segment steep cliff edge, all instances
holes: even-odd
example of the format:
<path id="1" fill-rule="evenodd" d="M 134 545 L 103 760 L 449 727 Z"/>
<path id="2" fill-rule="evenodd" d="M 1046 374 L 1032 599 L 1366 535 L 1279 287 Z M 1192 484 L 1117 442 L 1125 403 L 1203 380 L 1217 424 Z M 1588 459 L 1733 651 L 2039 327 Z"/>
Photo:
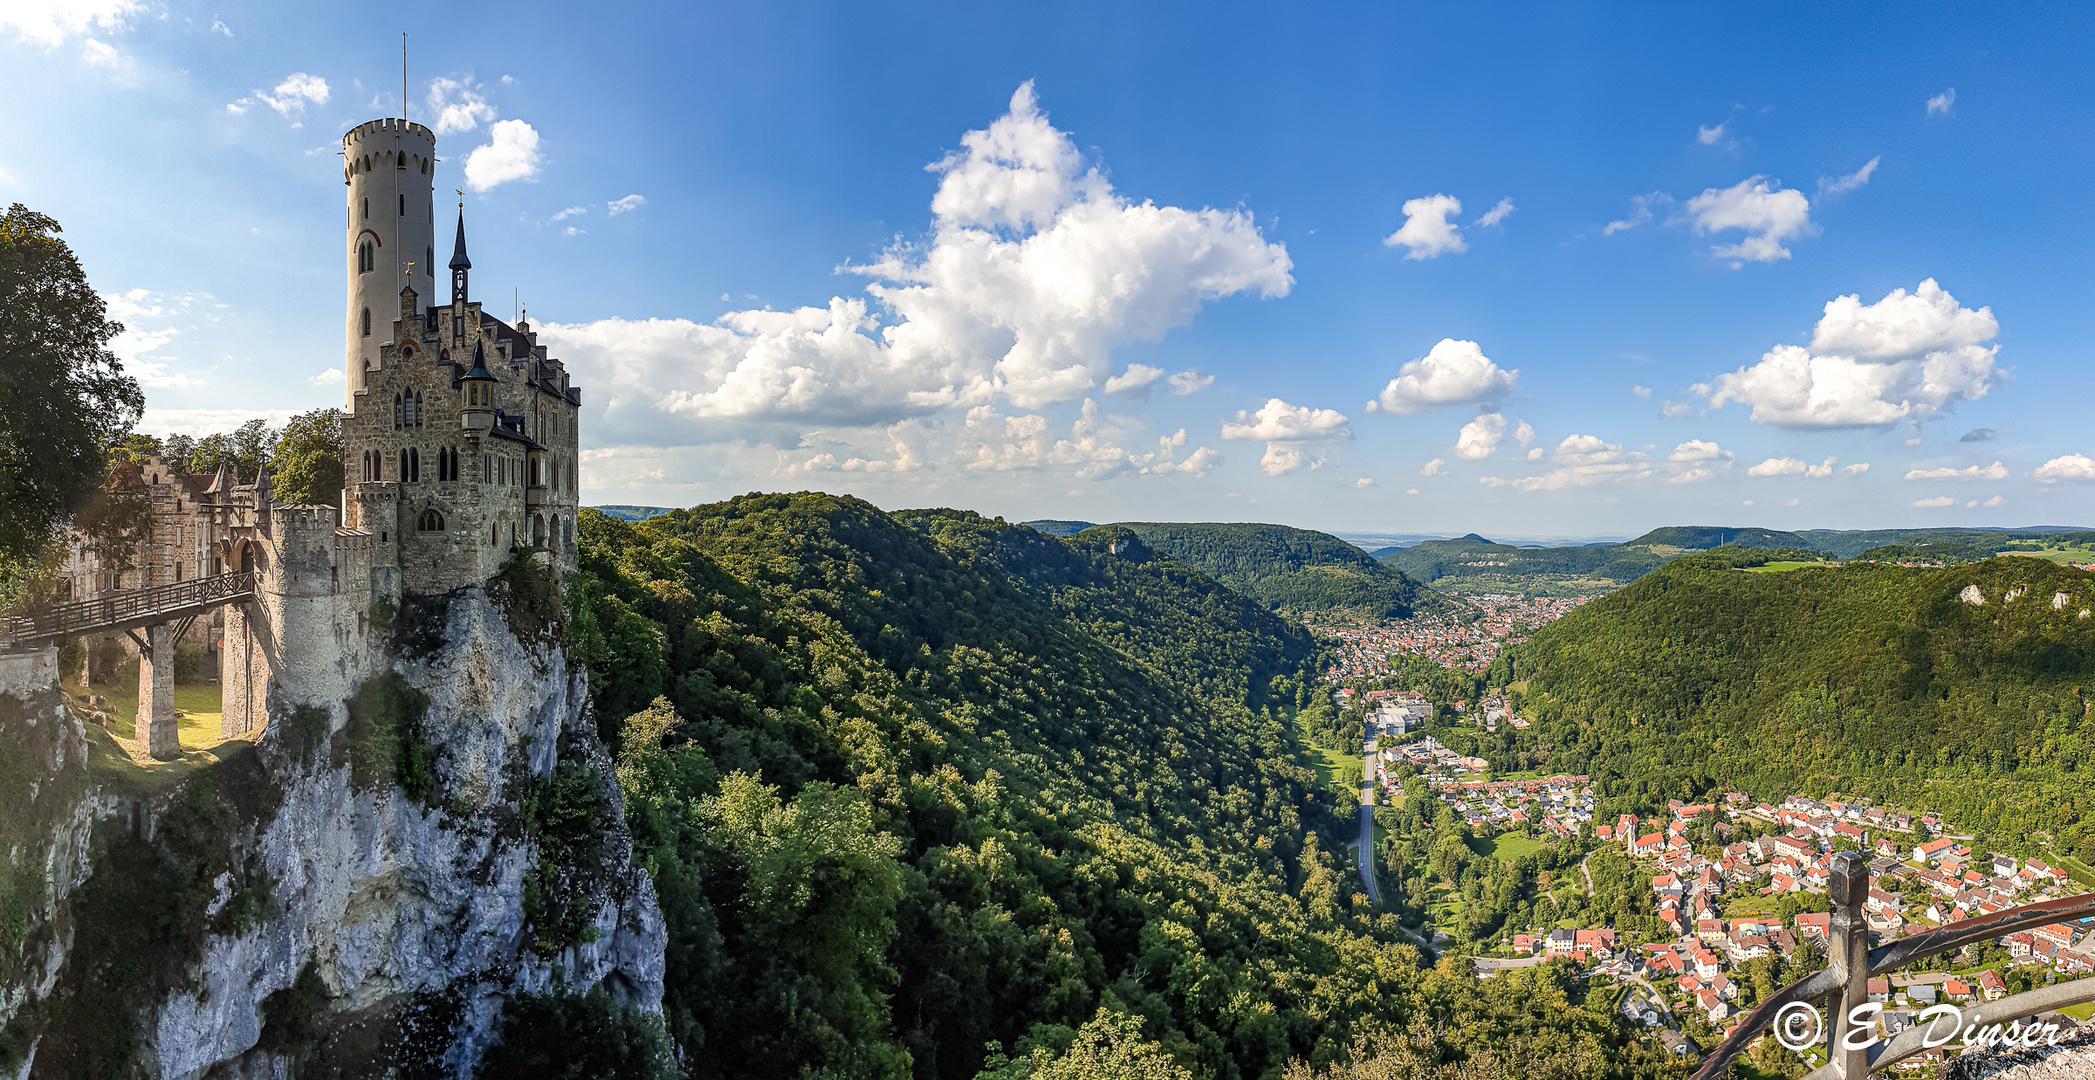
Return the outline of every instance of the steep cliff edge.
<path id="1" fill-rule="evenodd" d="M 525 995 L 575 995 L 601 986 L 622 1010 L 660 1011 L 664 934 L 651 883 L 632 863 L 618 787 L 587 715 L 587 678 L 524 600 L 505 602 L 478 588 L 410 603 L 393 621 L 398 629 L 387 669 L 363 680 L 349 701 L 292 705 L 271 693 L 269 728 L 254 745 L 236 742 L 151 770 L 130 764 L 99 731 L 81 727 L 34 664 L 0 691 L 0 853 L 12 858 L 0 915 L 0 1075 L 196 1077 L 469 1076 L 500 1034 L 505 1006 Z"/>

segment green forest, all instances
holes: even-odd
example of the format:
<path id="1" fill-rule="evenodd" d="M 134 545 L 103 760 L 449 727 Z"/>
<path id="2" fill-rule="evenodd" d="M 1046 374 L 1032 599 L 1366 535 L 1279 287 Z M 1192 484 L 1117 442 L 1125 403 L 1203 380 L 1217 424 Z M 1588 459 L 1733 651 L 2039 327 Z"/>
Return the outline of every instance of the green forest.
<path id="1" fill-rule="evenodd" d="M 1558 963 L 1478 982 L 1459 960 L 1435 962 L 1361 892 L 1343 844 L 1354 831 L 1353 808 L 1313 779 L 1292 719 L 1312 698 L 1319 650 L 1305 632 L 1123 528 L 1093 528 L 1064 539 L 957 510 L 887 514 L 849 497 L 755 495 L 631 523 L 585 511 L 581 572 L 566 585 L 564 635 L 590 668 L 597 722 L 615 754 L 637 858 L 653 877 L 669 927 L 667 1022 L 692 1076 L 1258 1077 L 1387 1063 L 1419 1076 L 1677 1076 L 1680 1068 L 1634 1036 L 1612 1008 L 1616 991 L 1592 989 Z"/>
<path id="2" fill-rule="evenodd" d="M 2008 846 L 2095 856 L 2095 829 L 2084 819 L 2095 748 L 2088 698 L 2095 676 L 2095 574 L 2037 558 L 1996 558 L 1937 570 L 1866 562 L 1807 567 L 1771 574 L 1741 572 L 1772 561 L 1812 557 L 1796 550 L 1727 548 L 1678 559 L 1627 588 L 1583 606 L 1503 656 L 1490 677 L 1519 691 L 1535 727 L 1498 737 L 1502 750 L 1546 746 L 1554 769 L 1592 774 L 1615 804 L 1645 810 L 1731 787 L 1761 798 L 1835 792 L 1935 810 Z"/>
<path id="3" fill-rule="evenodd" d="M 1136 532 L 1147 544 L 1282 613 L 1367 618 L 1402 618 L 1448 610 L 1447 601 L 1402 571 L 1378 562 L 1357 547 L 1325 533 L 1278 525 L 1242 523 L 1127 523 L 1118 526 Z"/>
<path id="4" fill-rule="evenodd" d="M 2005 551 L 2085 547 L 2094 534 L 2059 529 L 2007 530 L 1967 529 L 1815 530 L 1792 532 L 1754 528 L 1671 525 L 1621 543 L 1533 547 L 1497 543 L 1476 534 L 1375 550 L 1371 556 L 1438 590 L 1453 592 L 1508 591 L 1553 594 L 1604 592 L 1632 582 L 1681 556 L 1722 547 L 1793 548 L 1838 558 L 1959 564 L 1985 559 Z"/>

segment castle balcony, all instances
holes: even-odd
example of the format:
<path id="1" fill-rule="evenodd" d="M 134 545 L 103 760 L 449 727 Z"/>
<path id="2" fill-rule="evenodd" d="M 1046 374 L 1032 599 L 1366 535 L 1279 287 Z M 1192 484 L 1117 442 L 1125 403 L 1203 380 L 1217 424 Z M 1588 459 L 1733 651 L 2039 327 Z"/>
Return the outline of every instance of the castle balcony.
<path id="1" fill-rule="evenodd" d="M 541 484 L 533 484 L 527 486 L 525 490 L 527 508 L 536 508 L 546 505 L 549 500 L 546 486 Z"/>

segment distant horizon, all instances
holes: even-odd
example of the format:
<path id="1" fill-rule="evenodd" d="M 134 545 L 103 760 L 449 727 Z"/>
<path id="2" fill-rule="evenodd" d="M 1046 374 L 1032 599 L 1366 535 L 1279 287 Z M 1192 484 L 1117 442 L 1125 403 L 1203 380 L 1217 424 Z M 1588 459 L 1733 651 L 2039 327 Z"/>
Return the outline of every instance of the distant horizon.
<path id="1" fill-rule="evenodd" d="M 1376 547 L 1404 546 L 1425 540 L 1447 540 L 1475 534 L 1497 544 L 1549 547 L 1627 542 L 1662 528 L 1760 529 L 1772 532 L 1815 533 L 1957 530 L 1996 532 L 2095 532 L 2095 526 L 2057 524 L 2014 526 L 1892 526 L 1845 528 L 1816 527 L 1780 528 L 1756 524 L 1713 524 L 1705 522 L 1678 522 L 1631 532 L 1592 534 L 1518 534 L 1480 530 L 1407 532 L 1319 529 L 1289 522 L 1247 518 L 1239 520 L 1203 519 L 1120 518 L 1098 522 L 1087 518 L 1025 517 L 1005 518 L 1019 524 L 1046 521 L 1067 521 L 1099 526 L 1135 521 L 1181 524 L 1266 524 L 1322 532 L 1368 551 Z M 626 503 L 585 504 L 585 509 L 647 511 L 665 513 L 689 507 Z M 888 512 L 935 508 L 927 506 L 881 507 Z M 964 510 L 968 507 L 945 507 Z"/>

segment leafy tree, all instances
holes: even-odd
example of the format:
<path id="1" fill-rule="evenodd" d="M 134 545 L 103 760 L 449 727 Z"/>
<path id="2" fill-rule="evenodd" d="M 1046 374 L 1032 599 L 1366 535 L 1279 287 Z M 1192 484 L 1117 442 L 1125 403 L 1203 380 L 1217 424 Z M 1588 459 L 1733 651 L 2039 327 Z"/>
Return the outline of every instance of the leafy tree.
<path id="1" fill-rule="evenodd" d="M 106 478 L 110 446 L 125 435 L 143 412 L 143 394 L 107 345 L 124 327 L 106 317 L 106 305 L 90 286 L 76 256 L 60 238 L 59 223 L 16 202 L 0 218 L 0 403 L 0 543 L 0 578 L 17 579 L 78 509 L 94 497 Z"/>
<path id="2" fill-rule="evenodd" d="M 269 456 L 274 498 L 281 503 L 340 506 L 345 474 L 341 409 L 328 408 L 299 414 L 291 418 L 281 433 L 270 440 Z"/>
<path id="3" fill-rule="evenodd" d="M 678 1075 L 660 1019 L 619 1005 L 600 984 L 582 995 L 555 988 L 543 994 L 518 996 L 505 1003 L 499 1042 L 488 1050 L 478 1074 L 486 1078 L 539 1077 L 561 1080 L 670 1080 Z"/>
<path id="4" fill-rule="evenodd" d="M 269 463 L 278 433 L 269 427 L 266 421 L 258 418 L 246 422 L 233 432 L 209 435 L 193 443 L 185 465 L 189 473 L 199 475 L 213 474 L 222 463 L 228 466 L 235 483 L 254 483 L 264 465 Z M 339 430 L 337 426 L 337 444 L 339 448 Z"/>

